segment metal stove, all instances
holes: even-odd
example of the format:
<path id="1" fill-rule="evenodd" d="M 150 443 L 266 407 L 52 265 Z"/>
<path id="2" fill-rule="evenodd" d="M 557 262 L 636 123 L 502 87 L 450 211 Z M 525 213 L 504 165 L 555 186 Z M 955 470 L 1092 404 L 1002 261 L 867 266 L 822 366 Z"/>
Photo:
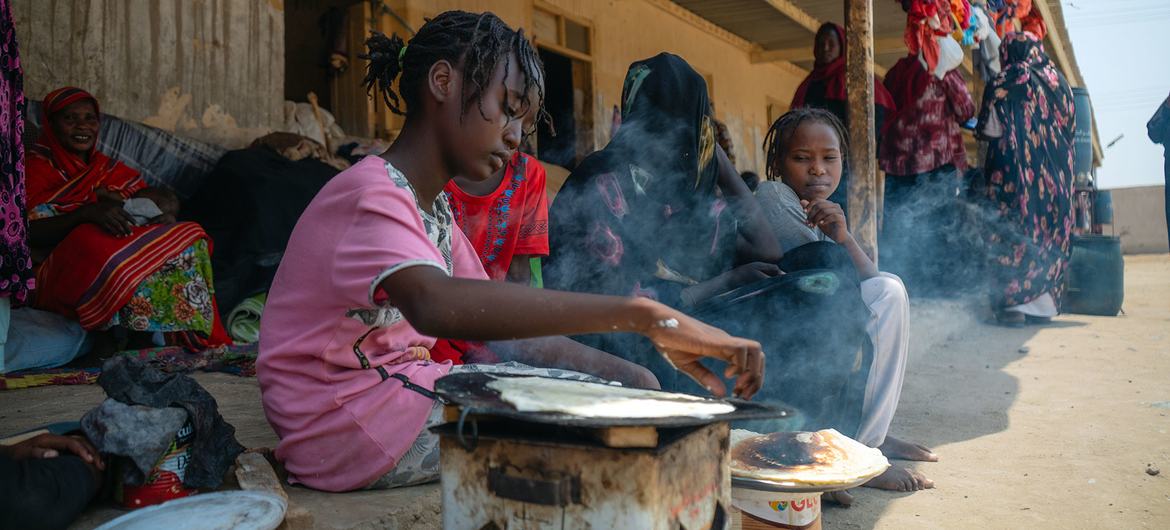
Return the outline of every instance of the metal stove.
<path id="1" fill-rule="evenodd" d="M 484 385 L 498 375 L 472 373 L 450 375 L 436 382 L 436 393 L 452 404 L 447 407 L 447 423 L 434 429 L 439 432 L 444 529 L 634 529 L 691 530 L 732 528 L 731 479 L 728 468 L 729 420 L 786 416 L 787 411 L 778 407 L 734 400 L 735 412 L 710 418 L 598 419 L 555 413 L 518 412 Z"/>

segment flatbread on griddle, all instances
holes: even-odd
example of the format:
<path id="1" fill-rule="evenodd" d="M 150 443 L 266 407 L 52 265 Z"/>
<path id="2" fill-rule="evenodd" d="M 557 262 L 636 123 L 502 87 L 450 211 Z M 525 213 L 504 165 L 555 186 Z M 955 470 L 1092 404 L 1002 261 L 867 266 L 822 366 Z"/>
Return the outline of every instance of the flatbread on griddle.
<path id="1" fill-rule="evenodd" d="M 726 402 L 683 394 L 637 389 L 571 380 L 536 377 L 502 377 L 487 383 L 487 387 L 498 392 L 501 399 L 522 412 L 548 412 L 563 413 L 586 418 L 662 418 L 682 416 L 704 418 L 735 412 L 735 406 Z"/>
<path id="2" fill-rule="evenodd" d="M 736 428 L 731 433 L 730 468 L 733 476 L 791 485 L 828 486 L 851 484 L 861 479 L 876 476 L 889 467 L 888 461 L 878 449 L 868 447 L 831 429 L 814 432 L 783 432 L 764 435 Z"/>

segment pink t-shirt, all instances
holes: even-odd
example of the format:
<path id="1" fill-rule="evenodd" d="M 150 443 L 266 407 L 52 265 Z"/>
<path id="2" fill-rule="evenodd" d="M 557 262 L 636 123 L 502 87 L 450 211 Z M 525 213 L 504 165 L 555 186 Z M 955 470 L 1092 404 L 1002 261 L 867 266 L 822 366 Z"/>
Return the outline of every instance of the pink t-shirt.
<path id="1" fill-rule="evenodd" d="M 403 175 L 381 158 L 370 156 L 334 177 L 317 195 L 297 223 L 269 293 L 262 320 L 257 372 L 266 416 L 280 438 L 275 454 L 289 470 L 291 480 L 322 490 L 343 491 L 364 487 L 393 468 L 422 430 L 433 402 L 387 375 L 404 374 L 414 383 L 431 390 L 434 380 L 446 374 L 451 365 L 417 359 L 414 347 L 432 348 L 436 339 L 418 333 L 389 302 L 378 284 L 396 271 L 413 266 L 433 266 L 460 278 L 488 279 L 477 256 L 461 230 L 454 223 L 444 195 L 440 193 L 429 215 L 418 208 L 415 194 Z"/>

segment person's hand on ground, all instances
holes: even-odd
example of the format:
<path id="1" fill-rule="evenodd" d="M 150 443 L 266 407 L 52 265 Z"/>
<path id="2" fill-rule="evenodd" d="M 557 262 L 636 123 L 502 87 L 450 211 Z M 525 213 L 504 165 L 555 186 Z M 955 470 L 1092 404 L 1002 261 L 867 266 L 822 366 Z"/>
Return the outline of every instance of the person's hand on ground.
<path id="1" fill-rule="evenodd" d="M 4 454 L 15 460 L 21 460 L 33 458 L 45 459 L 59 457 L 63 452 L 73 454 L 100 470 L 104 470 L 105 466 L 98 451 L 88 440 L 81 436 L 66 436 L 44 433 L 10 446 L 0 447 Z"/>
<path id="2" fill-rule="evenodd" d="M 111 235 L 119 237 L 124 237 L 131 234 L 131 230 L 135 223 L 133 217 L 123 209 L 123 202 L 120 198 L 116 200 L 111 200 L 107 198 L 101 198 L 96 202 L 84 206 L 78 211 L 85 222 L 96 225 Z"/>
<path id="3" fill-rule="evenodd" d="M 763 382 L 765 361 L 761 345 L 756 341 L 734 337 L 720 329 L 706 324 L 663 305 L 661 313 L 652 326 L 644 333 L 673 366 L 693 379 L 716 396 L 725 396 L 727 392 L 725 386 L 718 376 L 699 363 L 703 357 L 709 357 L 725 361 L 729 364 L 723 373 L 726 378 L 736 378 L 733 394 L 748 400 L 759 390 Z"/>
<path id="4" fill-rule="evenodd" d="M 844 244 L 850 236 L 848 230 L 846 217 L 841 206 L 825 199 L 813 201 L 801 200 L 801 204 L 808 216 L 806 222 L 808 226 L 818 228 L 837 244 Z"/>

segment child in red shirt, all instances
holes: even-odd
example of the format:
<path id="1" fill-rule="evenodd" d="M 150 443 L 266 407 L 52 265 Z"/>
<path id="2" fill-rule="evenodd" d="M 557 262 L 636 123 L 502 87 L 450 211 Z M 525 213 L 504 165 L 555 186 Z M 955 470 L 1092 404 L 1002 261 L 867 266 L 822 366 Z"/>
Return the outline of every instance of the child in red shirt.
<path id="1" fill-rule="evenodd" d="M 517 151 L 510 162 L 487 181 L 477 182 L 460 177 L 453 178 L 444 188 L 454 219 L 472 244 L 490 279 L 497 281 L 506 280 L 528 285 L 532 278 L 531 258 L 547 256 L 549 252 L 548 233 L 548 203 L 545 187 L 545 170 L 537 160 Z"/>

